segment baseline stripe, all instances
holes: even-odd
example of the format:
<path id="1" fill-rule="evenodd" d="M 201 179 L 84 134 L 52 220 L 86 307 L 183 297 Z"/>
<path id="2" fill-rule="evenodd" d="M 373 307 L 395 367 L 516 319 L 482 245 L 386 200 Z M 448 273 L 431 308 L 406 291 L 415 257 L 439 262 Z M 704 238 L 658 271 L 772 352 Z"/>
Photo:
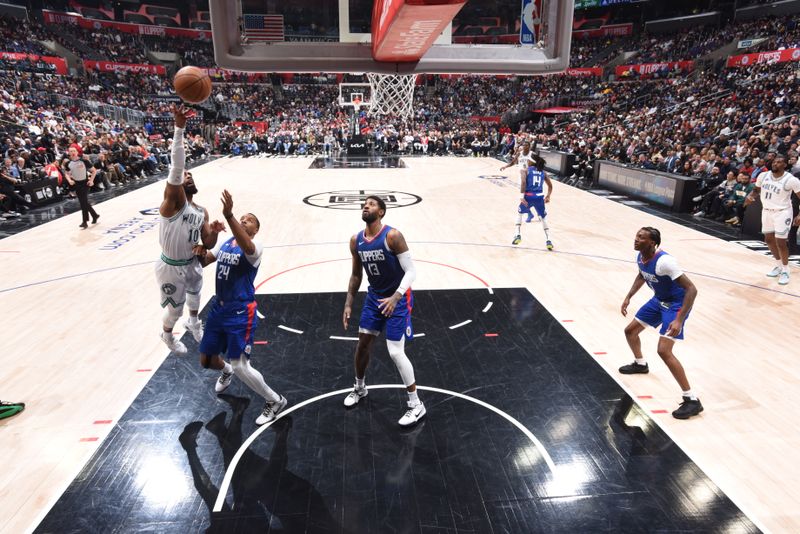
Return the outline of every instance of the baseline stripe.
<path id="1" fill-rule="evenodd" d="M 459 328 L 468 324 L 472 322 L 472 320 L 470 319 L 451 326 L 448 328 L 452 330 L 458 328 Z"/>

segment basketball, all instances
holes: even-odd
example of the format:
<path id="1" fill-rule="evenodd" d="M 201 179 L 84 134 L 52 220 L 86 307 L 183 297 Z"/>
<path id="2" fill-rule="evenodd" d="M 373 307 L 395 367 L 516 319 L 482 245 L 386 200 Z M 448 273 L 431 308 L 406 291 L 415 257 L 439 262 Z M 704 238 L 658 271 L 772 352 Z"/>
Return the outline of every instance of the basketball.
<path id="1" fill-rule="evenodd" d="M 208 75 L 202 70 L 193 66 L 185 66 L 178 71 L 174 77 L 173 84 L 176 93 L 186 102 L 194 104 L 198 104 L 207 100 L 211 93 L 212 87 L 211 81 Z"/>

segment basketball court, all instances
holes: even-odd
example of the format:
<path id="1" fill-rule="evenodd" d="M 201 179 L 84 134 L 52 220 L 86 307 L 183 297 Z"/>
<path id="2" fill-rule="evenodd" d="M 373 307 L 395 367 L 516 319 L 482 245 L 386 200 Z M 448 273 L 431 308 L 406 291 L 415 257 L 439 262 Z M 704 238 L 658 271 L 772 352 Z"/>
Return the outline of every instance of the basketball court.
<path id="1" fill-rule="evenodd" d="M 800 399 L 793 332 L 800 309 L 799 272 L 787 287 L 764 276 L 772 262 L 761 254 L 556 181 L 548 213 L 555 250 L 548 252 L 540 223 L 523 224 L 521 245 L 511 246 L 519 196 L 519 173 L 495 158 L 335 157 L 222 158 L 192 169 L 199 192 L 194 200 L 221 219 L 220 193 L 230 190 L 236 215 L 252 211 L 260 220 L 264 255 L 256 282 L 260 321 L 251 358 L 269 383 L 290 405 L 273 424 L 254 425 L 263 403 L 237 380 L 224 396 L 214 394 L 215 372 L 201 369 L 193 336 L 183 335 L 189 355 L 169 354 L 159 338 L 161 315 L 154 269 L 159 256 L 158 209 L 165 182 L 155 183 L 98 204 L 100 224 L 78 232 L 79 214 L 71 214 L 0 241 L 3 304 L 5 311 L 2 398 L 26 401 L 24 414 L 0 422 L 0 448 L 9 455 L 0 479 L 0 532 L 422 532 L 426 533 L 655 531 L 794 532 L 799 530 L 800 439 L 796 436 Z M 367 374 L 370 396 L 349 411 L 341 403 L 352 387 L 356 324 L 344 331 L 341 321 L 350 268 L 349 238 L 363 227 L 358 208 L 369 194 L 379 195 L 389 206 L 384 222 L 403 232 L 416 261 L 414 340 L 406 345 L 428 413 L 422 422 L 406 430 L 396 424 L 405 409 L 403 387 L 380 339 Z M 215 47 L 220 67 L 298 72 L 491 72 L 499 54 L 510 53 L 515 72 L 563 70 L 570 46 L 559 29 L 570 28 L 571 2 L 534 3 L 541 28 L 529 46 L 475 50 L 471 60 L 450 40 L 424 61 L 374 64 L 373 48 L 342 23 L 337 45 L 251 43 L 240 35 L 237 17 L 223 15 L 223 0 L 211 0 Z M 643 225 L 661 229 L 664 249 L 673 254 L 700 291 L 682 342 L 675 349 L 705 407 L 703 414 L 683 422 L 670 417 L 680 399 L 680 390 L 655 353 L 657 334 L 645 331 L 642 344 L 651 366 L 650 375 L 620 375 L 616 368 L 631 361 L 619 307 L 637 272 L 632 239 Z M 369 91 L 344 90 L 340 104 L 357 108 L 377 100 Z M 204 270 L 203 309 L 214 289 L 214 268 Z M 646 287 L 631 302 L 634 309 L 651 297 Z M 341 69 L 326 68 L 343 56 Z M 353 316 L 363 303 L 363 286 Z"/>

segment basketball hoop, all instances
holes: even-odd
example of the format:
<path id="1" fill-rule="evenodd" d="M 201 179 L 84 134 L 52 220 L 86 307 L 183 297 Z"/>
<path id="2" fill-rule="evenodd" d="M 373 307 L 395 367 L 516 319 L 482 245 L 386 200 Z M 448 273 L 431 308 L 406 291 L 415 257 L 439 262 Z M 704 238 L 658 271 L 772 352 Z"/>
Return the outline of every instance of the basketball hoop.
<path id="1" fill-rule="evenodd" d="M 413 98 L 417 74 L 406 75 L 390 74 L 366 73 L 371 87 L 371 98 L 369 115 L 395 115 L 408 118 L 413 112 Z"/>

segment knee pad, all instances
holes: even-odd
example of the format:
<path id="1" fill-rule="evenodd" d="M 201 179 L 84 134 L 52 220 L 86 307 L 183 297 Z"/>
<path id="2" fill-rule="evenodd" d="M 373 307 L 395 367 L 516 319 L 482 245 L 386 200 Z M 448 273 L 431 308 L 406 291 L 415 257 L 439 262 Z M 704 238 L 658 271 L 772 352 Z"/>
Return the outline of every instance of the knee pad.
<path id="1" fill-rule="evenodd" d="M 389 354 L 396 366 L 400 374 L 404 384 L 407 387 L 415 383 L 414 371 L 411 363 L 404 351 L 404 346 L 405 340 L 401 339 L 400 341 L 395 341 L 387 340 L 387 346 Z"/>
<path id="2" fill-rule="evenodd" d="M 200 296 L 199 292 L 195 294 L 189 293 L 187 290 L 186 297 L 186 304 L 190 311 L 198 311 L 200 304 Z"/>
<path id="3" fill-rule="evenodd" d="M 163 325 L 171 330 L 183 314 L 183 303 L 180 306 L 176 308 L 170 305 L 167 305 L 164 310 L 163 319 Z"/>

